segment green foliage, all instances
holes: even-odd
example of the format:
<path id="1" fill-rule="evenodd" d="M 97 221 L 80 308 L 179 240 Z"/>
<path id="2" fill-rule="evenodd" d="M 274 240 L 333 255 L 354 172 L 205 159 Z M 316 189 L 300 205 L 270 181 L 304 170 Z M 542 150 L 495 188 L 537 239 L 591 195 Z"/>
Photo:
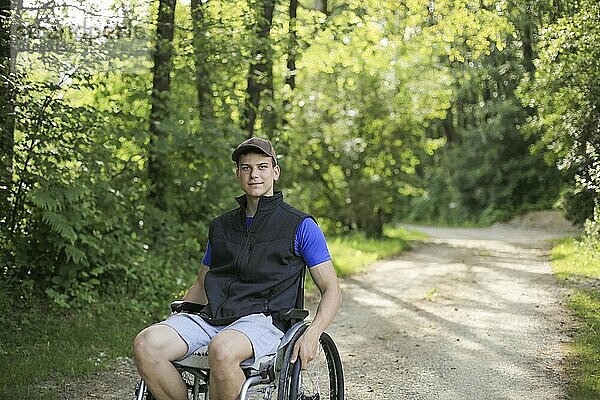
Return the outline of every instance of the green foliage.
<path id="1" fill-rule="evenodd" d="M 592 279 L 600 278 L 600 243 L 588 237 L 589 238 L 571 239 L 566 239 L 556 244 L 552 250 L 551 254 L 555 274 L 566 281 L 573 278 Z M 576 280 L 576 283 L 580 282 Z"/>
<path id="2" fill-rule="evenodd" d="M 145 173 L 149 98 L 147 91 L 152 79 L 146 53 L 130 53 L 103 61 L 102 52 L 92 54 L 94 61 L 73 71 L 64 72 L 72 59 L 50 53 L 44 55 L 58 62 L 39 74 L 46 61 L 31 56 L 23 61 L 31 66 L 29 73 L 20 75 L 18 80 L 4 75 L 2 79 L 12 78 L 17 91 L 15 112 L 14 173 L 8 202 L 2 204 L 3 223 L 0 232 L 2 251 L 2 287 L 12 295 L 32 302 L 39 296 L 62 308 L 77 307 L 98 301 L 102 295 L 132 293 L 150 305 L 163 301 L 191 284 L 198 268 L 209 219 L 229 206 L 234 189 L 230 180 L 222 178 L 222 171 L 232 172 L 228 154 L 230 145 L 242 136 L 226 122 L 208 128 L 220 133 L 204 141 L 193 107 L 182 108 L 183 102 L 168 102 L 173 111 L 163 125 L 172 133 L 160 146 L 161 154 L 170 161 L 164 174 L 170 181 L 167 194 L 171 207 L 165 212 L 154 209 L 146 200 L 150 183 Z M 181 93 L 193 94 L 189 79 L 179 84 Z"/>
<path id="3" fill-rule="evenodd" d="M 587 290 L 583 289 L 576 292 L 569 301 L 569 306 L 581 322 L 578 328 L 577 337 L 569 347 L 571 355 L 571 367 L 567 370 L 572 379 L 567 392 L 571 398 L 586 400 L 596 399 L 600 394 L 600 364 L 599 360 L 600 337 L 598 333 L 600 329 L 600 293 L 596 290 Z"/>
<path id="4" fill-rule="evenodd" d="M 93 200 L 89 174 L 78 174 L 80 170 L 96 169 L 85 156 L 95 144 L 90 139 L 96 134 L 93 109 L 66 104 L 58 95 L 64 90 L 58 85 L 42 83 L 31 83 L 34 89 L 20 93 L 15 129 L 14 164 L 14 180 L 8 206 L 6 224 L 2 226 L 3 246 L 6 257 L 3 277 L 16 282 L 46 284 L 47 293 L 63 305 L 65 297 L 72 297 L 76 291 L 81 291 L 82 297 L 87 297 L 100 282 L 96 279 L 98 274 L 94 273 L 78 282 L 72 281 L 81 274 L 75 266 L 87 266 L 89 260 L 83 247 L 94 247 L 89 237 L 82 237 Z M 26 286 L 22 292 L 27 293 L 32 289 Z"/>
<path id="5" fill-rule="evenodd" d="M 433 61 L 428 53 L 420 54 L 411 53 L 409 45 L 404 44 L 400 32 L 390 27 L 383 28 L 374 17 L 359 18 L 351 15 L 345 17 L 348 25 L 345 30 L 339 25 L 324 29 L 305 53 L 300 63 L 299 84 L 289 116 L 289 131 L 281 136 L 290 147 L 286 151 L 293 160 L 283 162 L 284 171 L 288 167 L 295 182 L 287 184 L 290 196 L 305 208 L 324 219 L 328 229 L 339 231 L 358 229 L 372 236 L 381 236 L 384 224 L 390 222 L 400 206 L 399 198 L 419 191 L 412 177 L 419 162 L 417 155 L 434 145 L 424 137 L 423 123 L 438 115 L 443 105 L 433 99 L 444 99 L 443 77 L 431 75 L 432 81 L 418 86 L 412 82 L 412 72 L 403 68 L 406 64 L 422 71 Z M 394 21 L 398 19 L 391 10 L 374 6 L 371 12 L 379 11 Z"/>
<path id="6" fill-rule="evenodd" d="M 541 39 L 538 46 L 539 56 L 535 76 L 522 84 L 521 95 L 524 103 L 537 110 L 528 125 L 528 134 L 536 140 L 536 150 L 543 152 L 545 158 L 567 174 L 571 179 L 567 195 L 563 200 L 571 210 L 582 210 L 573 217 L 579 223 L 584 217 L 593 220 L 593 208 L 590 204 L 599 205 L 600 181 L 600 124 L 600 93 L 597 83 L 600 79 L 600 31 L 598 27 L 600 20 L 600 5 L 595 1 L 582 0 L 574 2 L 558 2 L 563 7 L 548 12 L 546 17 L 549 23 L 541 29 Z"/>
<path id="7" fill-rule="evenodd" d="M 516 102 L 505 100 L 501 102 L 490 102 L 482 108 L 481 112 L 488 115 L 471 128 L 456 129 L 461 143 L 454 143 L 436 154 L 436 162 L 430 171 L 425 171 L 427 179 L 431 179 L 429 196 L 415 201 L 411 217 L 418 220 L 425 216 L 430 219 L 452 224 L 472 223 L 489 224 L 500 221 L 505 221 L 512 216 L 534 209 L 551 208 L 556 198 L 560 181 L 555 173 L 545 165 L 541 157 L 532 155 L 528 151 L 528 147 L 521 134 L 513 126 L 524 120 L 525 115 Z"/>
<path id="8" fill-rule="evenodd" d="M 163 318 L 169 304 L 162 304 L 161 310 L 152 309 L 146 304 L 145 313 L 138 311 L 129 300 L 122 298 L 109 300 L 103 299 L 103 304 L 76 311 L 57 311 L 50 309 L 48 305 L 25 303 L 8 298 L 5 293 L 0 293 L 0 322 L 3 328 L 0 332 L 0 398 L 8 400 L 54 398 L 66 380 L 71 379 L 73 375 L 90 375 L 113 364 L 116 357 L 130 357 L 131 343 L 137 332 L 160 316 Z"/>
<path id="9" fill-rule="evenodd" d="M 523 137 L 519 127 L 525 123 L 528 113 L 515 95 L 515 90 L 528 66 L 524 47 L 529 39 L 522 30 L 523 20 L 528 23 L 526 12 L 516 3 L 508 7 L 508 17 L 503 22 L 496 20 L 496 41 L 485 51 L 481 51 L 472 40 L 456 43 L 462 56 L 439 60 L 452 68 L 452 96 L 444 118 L 435 121 L 428 129 L 429 137 L 442 138 L 448 143 L 431 157 L 423 157 L 423 165 L 418 171 L 425 184 L 423 193 L 410 201 L 406 218 L 412 220 L 453 224 L 463 224 L 467 223 L 488 224 L 509 219 L 513 215 L 534 209 L 550 208 L 556 200 L 561 183 L 560 177 L 552 168 L 545 165 L 541 155 L 531 155 L 528 150 L 532 142 Z M 482 20 L 491 17 L 489 11 L 485 11 Z M 482 32 L 489 32 L 485 27 Z"/>
<path id="10" fill-rule="evenodd" d="M 272 88 L 259 103 L 256 131 L 263 135 L 277 124 L 272 138 L 280 154 L 283 173 L 279 184 L 290 202 L 318 217 L 329 234 L 349 232 L 382 237 L 385 225 L 402 218 L 451 223 L 490 223 L 529 209 L 550 207 L 561 188 L 566 209 L 577 211 L 579 220 L 589 218 L 597 199 L 594 87 L 596 60 L 593 3 L 563 9 L 577 18 L 571 23 L 556 12 L 550 19 L 545 2 L 474 3 L 469 1 L 399 2 L 393 0 L 328 2 L 328 10 L 317 10 L 304 1 L 297 14 L 295 44 L 291 40 L 287 3 L 278 2 L 268 40 L 257 42 L 255 2 L 218 0 L 199 3 L 201 20 L 193 19 L 188 4 L 177 6 L 170 89 L 159 94 L 164 110 L 155 137 L 149 138 L 156 3 L 117 2 L 117 21 L 140 36 L 122 34 L 88 41 L 66 40 L 73 52 L 20 52 L 14 73 L 1 70 L 2 88 L 10 88 L 14 156 L 2 158 L 11 171 L 0 206 L 1 285 L 12 297 L 30 300 L 37 296 L 63 309 L 96 302 L 104 295 L 130 293 L 154 306 L 191 284 L 201 258 L 209 220 L 235 205 L 232 197 L 238 193 L 229 152 L 244 136 L 250 63 L 269 63 L 273 65 Z M 525 51 L 542 31 L 535 78 L 515 97 L 517 84 L 531 73 L 535 54 Z M 66 24 L 65 12 L 49 7 L 43 16 Z M 165 202 L 159 209 L 148 199 L 159 185 Z M 542 163 L 542 158 L 564 165 L 562 176 Z M 148 158 L 160 158 L 159 172 L 149 176 Z M 533 116 L 525 137 L 520 130 L 528 116 Z M 289 54 L 295 57 L 296 70 L 287 71 Z M 528 148 L 535 143 L 544 152 L 531 155 Z M 545 31 L 536 21 L 561 28 Z M 252 53 L 266 43 L 264 54 Z M 285 82 L 293 74 L 295 88 Z M 561 75 L 569 84 L 561 89 Z M 563 185 L 561 178 L 577 183 Z M 560 39 L 563 32 L 573 40 Z M 30 13 L 23 20 L 35 21 Z"/>
<path id="11" fill-rule="evenodd" d="M 574 181 L 570 181 L 561 191 L 558 204 L 564 212 L 565 217 L 574 223 L 581 226 L 594 214 L 594 205 L 597 195 L 593 190 L 589 190 L 583 187 L 574 185 Z"/>

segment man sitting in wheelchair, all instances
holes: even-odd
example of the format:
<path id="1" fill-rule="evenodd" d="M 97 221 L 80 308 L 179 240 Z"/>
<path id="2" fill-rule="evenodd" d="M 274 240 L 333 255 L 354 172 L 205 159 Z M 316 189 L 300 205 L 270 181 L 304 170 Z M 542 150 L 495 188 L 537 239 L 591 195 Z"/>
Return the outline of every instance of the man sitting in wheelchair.
<path id="1" fill-rule="evenodd" d="M 230 157 L 237 163 L 236 177 L 245 194 L 237 198 L 240 207 L 218 217 L 210 224 L 208 244 L 197 279 L 184 297 L 184 301 L 205 304 L 199 313 L 178 313 L 141 331 L 134 340 L 134 356 L 139 372 L 155 399 L 187 400 L 187 387 L 172 362 L 183 359 L 201 347 L 208 345 L 208 361 L 210 368 L 209 394 L 211 400 L 230 400 L 237 399 L 246 377 L 239 364 L 244 360 L 274 353 L 289 324 L 283 314 L 296 306 L 306 266 L 321 294 L 321 299 L 311 323 L 294 345 L 291 361 L 295 362 L 299 357 L 303 368 L 315 357 L 321 335 L 334 318 L 341 304 L 341 292 L 324 236 L 314 219 L 284 202 L 282 193 L 273 190 L 281 171 L 271 142 L 257 138 L 251 138 L 238 145 Z"/>

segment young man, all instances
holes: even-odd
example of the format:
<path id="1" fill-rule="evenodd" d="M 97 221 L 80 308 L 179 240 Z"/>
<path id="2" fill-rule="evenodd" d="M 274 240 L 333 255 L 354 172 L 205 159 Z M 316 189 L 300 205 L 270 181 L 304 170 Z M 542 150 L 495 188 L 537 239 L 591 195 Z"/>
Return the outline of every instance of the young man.
<path id="1" fill-rule="evenodd" d="M 134 342 L 134 356 L 138 369 L 156 399 L 187 400 L 185 384 L 171 362 L 185 357 L 208 343 L 209 364 L 211 369 L 209 388 L 211 400 L 236 400 L 246 377 L 239 365 L 243 360 L 264 355 L 275 351 L 283 334 L 283 324 L 278 314 L 294 307 L 299 283 L 307 266 L 322 295 L 313 321 L 294 347 L 293 361 L 300 357 L 303 367 L 313 359 L 318 348 L 320 335 L 333 320 L 341 304 L 341 292 L 323 234 L 311 217 L 284 202 L 281 192 L 274 192 L 274 183 L 279 179 L 280 171 L 275 152 L 270 142 L 259 138 L 251 138 L 241 143 L 232 153 L 232 160 L 237 162 L 236 177 L 245 194 L 237 198 L 240 207 L 217 218 L 210 225 L 208 246 L 197 279 L 183 298 L 188 301 L 206 304 L 201 315 L 178 313 L 140 332 Z"/>

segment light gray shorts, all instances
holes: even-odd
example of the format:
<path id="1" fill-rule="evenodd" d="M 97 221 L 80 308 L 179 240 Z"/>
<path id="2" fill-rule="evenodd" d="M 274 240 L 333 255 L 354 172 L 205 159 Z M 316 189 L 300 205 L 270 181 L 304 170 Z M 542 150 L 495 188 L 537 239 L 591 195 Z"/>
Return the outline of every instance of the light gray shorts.
<path id="1" fill-rule="evenodd" d="M 277 349 L 283 336 L 283 332 L 273 325 L 272 317 L 261 314 L 253 314 L 241 318 L 229 325 L 223 326 L 214 326 L 210 324 L 198 315 L 185 313 L 178 313 L 170 316 L 164 321 L 160 323 L 169 326 L 175 330 L 187 344 L 188 350 L 184 358 L 196 351 L 200 347 L 208 345 L 212 338 L 220 332 L 224 330 L 234 330 L 242 333 L 247 336 L 252 345 L 255 359 L 268 354 L 274 353 Z"/>

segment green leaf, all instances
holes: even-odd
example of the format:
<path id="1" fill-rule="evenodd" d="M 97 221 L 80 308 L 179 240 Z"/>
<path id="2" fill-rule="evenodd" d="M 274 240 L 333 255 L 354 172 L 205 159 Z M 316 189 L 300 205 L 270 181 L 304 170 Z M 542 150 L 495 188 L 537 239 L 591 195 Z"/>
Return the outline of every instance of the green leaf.
<path id="1" fill-rule="evenodd" d="M 85 261 L 87 261 L 87 257 L 86 253 L 72 245 L 67 245 L 64 250 L 67 256 L 67 259 L 72 261 L 77 264 L 81 264 Z"/>
<path id="2" fill-rule="evenodd" d="M 42 220 L 47 223 L 50 227 L 62 237 L 69 240 L 72 244 L 77 240 L 77 234 L 73 228 L 70 224 L 68 219 L 64 215 L 54 212 L 49 211 L 42 213 Z"/>

